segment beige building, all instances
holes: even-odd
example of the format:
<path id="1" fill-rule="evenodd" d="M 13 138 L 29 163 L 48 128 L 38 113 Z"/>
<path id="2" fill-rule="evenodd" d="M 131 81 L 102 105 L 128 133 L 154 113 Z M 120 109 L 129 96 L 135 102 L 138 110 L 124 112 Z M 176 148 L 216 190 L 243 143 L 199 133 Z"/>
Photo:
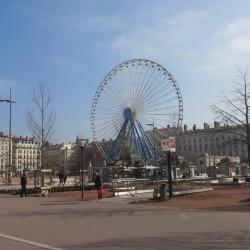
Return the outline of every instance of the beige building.
<path id="1" fill-rule="evenodd" d="M 51 169 L 55 172 L 65 172 L 69 174 L 75 174 L 79 173 L 80 161 L 80 151 L 78 145 L 75 143 L 70 143 L 66 144 L 62 143 L 62 144 L 51 145 L 47 145 L 44 150 L 44 164 L 45 168 L 47 168 Z"/>
<path id="2" fill-rule="evenodd" d="M 27 171 L 31 171 L 31 172 L 35 170 L 40 169 L 41 163 L 41 154 L 40 145 L 34 141 L 34 138 L 22 137 L 23 136 L 17 137 L 12 136 L 12 165 L 16 170 L 16 172 L 21 173 L 25 170 Z"/>
<path id="3" fill-rule="evenodd" d="M 9 164 L 9 137 L 5 135 L 1 132 L 0 135 L 0 171 L 1 175 L 5 175 L 4 174 L 8 168 Z"/>
<path id="4" fill-rule="evenodd" d="M 32 171 L 40 168 L 41 160 L 40 148 L 39 144 L 35 142 L 33 138 L 24 137 L 20 136 L 21 137 L 12 136 L 11 141 L 11 173 L 21 173 L 25 170 Z M 0 167 L 1 175 L 5 175 L 9 170 L 9 137 L 1 132 L 0 135 Z"/>
<path id="5" fill-rule="evenodd" d="M 214 127 L 210 128 L 205 122 L 203 129 L 197 129 L 195 125 L 194 125 L 192 130 L 188 130 L 186 126 L 184 126 L 184 129 L 177 139 L 176 148 L 178 154 L 185 157 L 186 160 L 191 162 L 195 164 L 199 163 L 199 158 L 203 155 L 207 155 L 206 160 L 206 165 L 214 165 L 213 157 L 216 157 L 216 163 L 218 159 L 228 158 L 239 157 L 241 162 L 246 161 L 247 157 L 247 149 L 246 144 L 243 143 L 244 137 L 244 132 L 241 127 L 236 126 L 234 127 L 224 126 L 220 126 L 218 122 L 214 122 Z"/>

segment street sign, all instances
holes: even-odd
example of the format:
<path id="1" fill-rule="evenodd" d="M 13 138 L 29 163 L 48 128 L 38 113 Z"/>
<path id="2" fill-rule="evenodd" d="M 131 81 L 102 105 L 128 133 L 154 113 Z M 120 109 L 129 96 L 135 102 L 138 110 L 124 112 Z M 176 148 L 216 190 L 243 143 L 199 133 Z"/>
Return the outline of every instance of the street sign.
<path id="1" fill-rule="evenodd" d="M 170 137 L 162 141 L 162 147 L 163 151 L 168 151 L 175 152 L 176 150 L 176 144 L 175 137 Z"/>

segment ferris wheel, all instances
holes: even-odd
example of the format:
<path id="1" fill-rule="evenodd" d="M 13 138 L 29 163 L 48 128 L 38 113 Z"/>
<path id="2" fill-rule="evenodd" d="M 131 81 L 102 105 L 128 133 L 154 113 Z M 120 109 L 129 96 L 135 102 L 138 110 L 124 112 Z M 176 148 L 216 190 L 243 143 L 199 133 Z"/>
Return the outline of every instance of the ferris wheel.
<path id="1" fill-rule="evenodd" d="M 120 64 L 110 71 L 103 79 L 98 87 L 93 100 L 91 110 L 91 127 L 93 139 L 103 156 L 109 163 L 113 163 L 120 159 L 126 148 L 126 153 L 135 156 L 139 159 L 143 159 L 150 163 L 154 162 L 161 157 L 160 149 L 155 142 L 152 133 L 154 129 L 160 130 L 169 126 L 178 128 L 181 125 L 183 117 L 183 104 L 181 92 L 176 81 L 170 72 L 158 63 L 144 59 L 133 59 Z"/>

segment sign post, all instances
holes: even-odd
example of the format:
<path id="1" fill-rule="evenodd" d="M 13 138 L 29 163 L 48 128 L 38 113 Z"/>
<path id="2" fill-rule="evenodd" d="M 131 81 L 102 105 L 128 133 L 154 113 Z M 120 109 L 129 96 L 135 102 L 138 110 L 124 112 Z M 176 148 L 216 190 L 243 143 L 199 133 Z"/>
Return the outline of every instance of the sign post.
<path id="1" fill-rule="evenodd" d="M 172 174 L 171 157 L 171 152 L 176 152 L 176 142 L 175 137 L 170 137 L 162 141 L 162 147 L 163 151 L 167 151 L 167 163 L 168 181 L 168 187 L 169 197 L 171 200 L 173 193 L 173 187 Z"/>

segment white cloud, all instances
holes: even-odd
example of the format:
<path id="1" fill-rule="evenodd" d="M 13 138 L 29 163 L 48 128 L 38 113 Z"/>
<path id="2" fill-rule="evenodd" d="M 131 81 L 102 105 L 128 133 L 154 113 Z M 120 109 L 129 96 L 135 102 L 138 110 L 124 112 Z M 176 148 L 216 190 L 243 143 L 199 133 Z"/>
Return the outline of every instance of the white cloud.
<path id="1" fill-rule="evenodd" d="M 164 57 L 168 54 L 169 50 L 175 49 L 179 46 L 185 46 L 186 43 L 192 39 L 194 32 L 199 32 L 200 26 L 200 22 L 206 17 L 206 13 L 202 11 L 186 11 L 177 14 L 177 15 L 170 17 L 166 15 L 162 14 L 159 16 L 156 15 L 157 18 L 151 19 L 154 22 L 141 25 L 134 23 L 131 26 L 129 30 L 125 30 L 112 41 L 107 45 L 111 50 L 118 51 L 127 56 L 132 56 L 134 57 L 139 56 L 160 57 Z"/>
<path id="2" fill-rule="evenodd" d="M 187 57 L 191 58 L 191 62 L 194 66 L 193 70 L 197 70 L 199 72 L 208 73 L 217 72 L 218 74 L 219 70 L 228 71 L 237 66 L 244 67 L 249 64 L 250 60 L 250 19 L 236 19 L 218 28 L 207 39 L 207 41 L 203 47 L 199 48 L 193 48 L 188 52 Z"/>

